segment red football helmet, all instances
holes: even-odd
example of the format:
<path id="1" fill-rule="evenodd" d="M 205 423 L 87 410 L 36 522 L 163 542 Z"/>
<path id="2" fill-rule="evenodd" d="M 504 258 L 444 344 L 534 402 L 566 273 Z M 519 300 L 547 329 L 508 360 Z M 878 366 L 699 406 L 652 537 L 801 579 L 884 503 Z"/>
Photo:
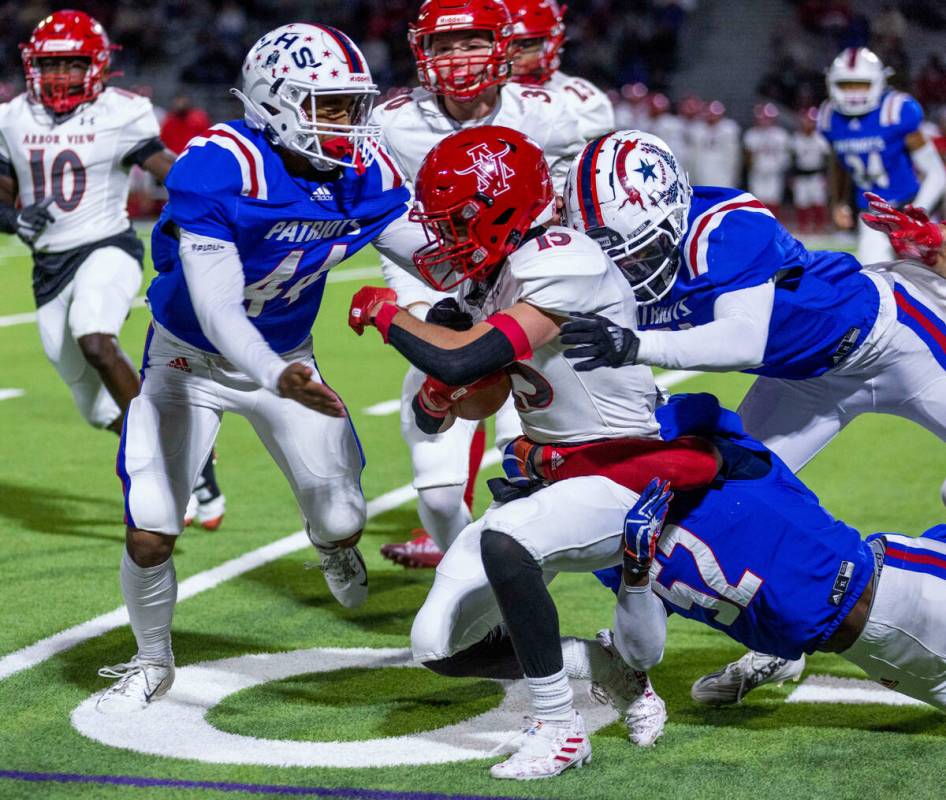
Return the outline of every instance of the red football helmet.
<path id="1" fill-rule="evenodd" d="M 540 85 L 549 81 L 560 65 L 559 52 L 565 40 L 564 14 L 567 7 L 560 7 L 555 0 L 506 0 L 506 4 L 514 19 L 514 42 L 538 39 L 542 39 L 542 49 L 538 56 L 536 65 L 527 72 L 520 74 L 515 73 L 515 55 L 513 81 L 522 84 Z"/>
<path id="2" fill-rule="evenodd" d="M 479 281 L 486 280 L 520 244 L 530 228 L 550 221 L 554 212 L 554 194 L 550 173 L 541 149 L 523 133 L 502 126 L 481 126 L 457 132 L 444 139 L 427 155 L 416 177 L 414 209 L 410 213 L 410 219 L 423 225 L 430 244 L 415 253 L 414 262 L 424 279 L 437 290 L 445 291 L 470 278 Z"/>
<path id="3" fill-rule="evenodd" d="M 409 42 L 417 62 L 418 76 L 421 86 L 437 94 L 463 99 L 475 97 L 488 87 L 505 83 L 510 73 L 508 49 L 512 39 L 513 23 L 511 16 L 501 0 L 426 0 L 421 7 L 417 20 L 409 28 Z M 436 54 L 432 47 L 434 35 L 471 31 L 488 34 L 493 42 L 490 50 L 484 54 Z"/>
<path id="4" fill-rule="evenodd" d="M 32 98 L 58 114 L 68 113 L 81 104 L 94 100 L 101 92 L 108 77 L 111 51 L 117 48 L 111 44 L 102 25 L 83 11 L 67 9 L 55 12 L 44 18 L 35 28 L 28 42 L 20 45 L 27 88 Z M 43 74 L 38 62 L 45 59 L 60 59 L 70 61 L 76 59 L 88 59 L 89 63 L 81 80 L 75 83 L 68 71 Z"/>

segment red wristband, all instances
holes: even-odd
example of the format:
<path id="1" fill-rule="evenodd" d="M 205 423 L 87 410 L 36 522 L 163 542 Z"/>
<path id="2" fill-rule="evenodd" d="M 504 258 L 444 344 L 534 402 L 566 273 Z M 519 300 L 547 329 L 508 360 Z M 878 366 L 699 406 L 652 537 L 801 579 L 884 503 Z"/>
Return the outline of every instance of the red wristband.
<path id="1" fill-rule="evenodd" d="M 533 351 L 527 335 L 519 323 L 512 316 L 499 312 L 487 317 L 486 322 L 498 329 L 507 337 L 513 347 L 516 360 L 526 360 L 532 357 Z"/>
<path id="2" fill-rule="evenodd" d="M 395 315 L 401 310 L 399 306 L 393 303 L 386 302 L 375 316 L 374 325 L 379 331 L 385 344 L 388 344 L 390 326 Z"/>

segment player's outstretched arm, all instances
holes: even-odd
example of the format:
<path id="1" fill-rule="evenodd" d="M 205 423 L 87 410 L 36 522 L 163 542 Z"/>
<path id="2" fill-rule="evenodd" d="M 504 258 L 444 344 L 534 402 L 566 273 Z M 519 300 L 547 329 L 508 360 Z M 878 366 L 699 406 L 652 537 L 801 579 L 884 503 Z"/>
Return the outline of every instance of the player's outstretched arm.
<path id="1" fill-rule="evenodd" d="M 711 371 L 733 371 L 756 367 L 762 363 L 768 339 L 768 331 L 774 300 L 774 283 L 770 281 L 756 286 L 724 293 L 714 302 L 714 321 L 690 329 L 675 331 L 634 331 L 618 326 L 605 317 L 593 314 L 575 314 L 562 327 L 562 344 L 576 345 L 563 353 L 566 358 L 578 360 L 575 366 L 576 371 L 586 371 L 606 366 L 615 368 L 633 364 L 644 364 L 671 369 L 697 369 Z"/>
<path id="2" fill-rule="evenodd" d="M 149 156 L 141 164 L 142 168 L 153 176 L 158 182 L 163 184 L 168 174 L 176 161 L 176 155 L 166 148 Z"/>
<path id="3" fill-rule="evenodd" d="M 522 301 L 463 332 L 417 319 L 398 306 L 391 290 L 365 287 L 353 296 L 348 323 L 360 336 L 367 325 L 377 327 L 385 342 L 393 346 L 416 367 L 439 381 L 452 386 L 467 386 L 516 361 L 530 357 L 534 349 L 552 340 L 559 332 L 559 320 Z"/>
<path id="4" fill-rule="evenodd" d="M 935 209 L 939 204 L 946 190 L 946 167 L 932 142 L 928 140 L 923 131 L 917 130 L 906 137 L 906 145 L 915 169 L 922 179 L 913 202 L 915 206 L 925 209 Z"/>
<path id="5" fill-rule="evenodd" d="M 205 335 L 227 360 L 265 389 L 293 400 L 318 412 L 337 417 L 345 416 L 344 406 L 336 394 L 324 384 L 311 380 L 314 373 L 311 367 L 300 363 L 287 364 L 270 346 L 247 317 L 243 303 L 245 282 L 242 265 L 236 246 L 232 242 L 194 234 L 181 229 L 180 254 L 185 278 L 195 313 Z"/>

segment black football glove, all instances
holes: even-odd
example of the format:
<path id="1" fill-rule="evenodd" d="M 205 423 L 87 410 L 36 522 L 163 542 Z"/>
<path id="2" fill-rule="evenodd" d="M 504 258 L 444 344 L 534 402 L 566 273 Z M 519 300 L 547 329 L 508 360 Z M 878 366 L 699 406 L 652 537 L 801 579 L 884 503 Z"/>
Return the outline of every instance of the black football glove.
<path id="1" fill-rule="evenodd" d="M 460 332 L 470 330 L 473 326 L 473 320 L 471 315 L 461 309 L 454 298 L 447 298 L 439 301 L 430 308 L 425 318 L 426 322 L 448 328 Z"/>
<path id="2" fill-rule="evenodd" d="M 603 316 L 591 313 L 572 313 L 570 319 L 561 326 L 561 342 L 567 345 L 582 345 L 564 351 L 564 357 L 571 359 L 584 359 L 574 365 L 576 371 L 588 371 L 607 366 L 614 368 L 636 364 L 640 341 L 634 331 L 620 326 Z"/>
<path id="3" fill-rule="evenodd" d="M 15 218 L 16 233 L 26 244 L 32 245 L 48 224 L 53 222 L 54 218 L 47 208 L 53 201 L 54 197 L 50 196 L 40 202 L 20 208 Z"/>

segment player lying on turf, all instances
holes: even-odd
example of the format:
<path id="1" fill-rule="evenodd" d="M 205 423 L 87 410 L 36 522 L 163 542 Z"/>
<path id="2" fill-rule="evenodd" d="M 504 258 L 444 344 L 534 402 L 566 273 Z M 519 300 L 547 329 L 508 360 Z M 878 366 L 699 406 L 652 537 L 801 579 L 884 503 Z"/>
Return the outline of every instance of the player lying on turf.
<path id="1" fill-rule="evenodd" d="M 584 724 L 573 708 L 569 674 L 594 678 L 626 717 L 633 742 L 650 745 L 661 732 L 666 711 L 643 677 L 629 670 L 601 643 L 573 640 L 562 646 L 556 609 L 545 584 L 557 571 L 584 571 L 620 561 L 624 509 L 614 503 L 664 468 L 674 486 L 704 485 L 717 473 L 716 453 L 700 439 L 661 442 L 653 415 L 657 391 L 648 368 L 579 374 L 563 356 L 557 333 L 567 311 L 578 303 L 584 311 L 616 315 L 634 328 L 634 297 L 622 274 L 585 235 L 550 224 L 555 204 L 548 167 L 538 146 L 516 130 L 489 125 L 453 134 L 430 151 L 417 177 L 414 219 L 423 223 L 431 244 L 414 256 L 419 272 L 436 289 L 467 288 L 460 302 L 440 307 L 458 323 L 448 327 L 420 321 L 396 305 L 392 290 L 366 287 L 353 298 L 350 323 L 360 333 L 369 324 L 429 378 L 413 402 L 420 427 L 438 431 L 453 423 L 456 396 L 464 408 L 476 400 L 476 388 L 492 381 L 481 414 L 492 413 L 511 387 L 525 434 L 532 443 L 555 444 L 552 459 L 560 477 L 583 476 L 551 483 L 526 480 L 525 488 L 502 482 L 493 486 L 497 503 L 460 533 L 439 565 L 433 586 L 411 629 L 413 656 L 441 675 L 527 678 L 535 717 L 511 758 L 492 767 L 494 777 L 524 779 L 550 776 L 589 760 L 590 746 Z"/>
<path id="2" fill-rule="evenodd" d="M 170 629 L 176 594 L 173 553 L 190 485 L 212 446 L 224 412 L 238 413 L 249 421 L 291 485 L 332 595 L 347 608 L 364 603 L 368 590 L 364 563 L 356 548 L 367 513 L 359 479 L 364 464 L 360 446 L 341 399 L 324 384 L 314 361 L 311 331 L 331 268 L 370 243 L 407 264 L 423 237 L 419 227 L 406 221 L 408 191 L 377 142 L 377 130 L 366 123 L 376 89 L 361 54 L 346 35 L 328 26 L 290 23 L 263 36 L 248 53 L 242 70 L 245 119 L 214 126 L 205 137 L 194 138 L 167 178 L 169 202 L 154 229 L 152 249 L 157 275 L 148 292 L 154 322 L 145 347 L 142 391 L 129 407 L 118 462 L 126 500 L 127 546 L 121 565 L 121 585 L 139 650 L 131 662 L 104 670 L 103 675 L 120 678 L 97 702 L 102 712 L 139 710 L 168 691 L 174 676 Z"/>
<path id="3" fill-rule="evenodd" d="M 672 493 L 656 479 L 645 489 L 626 516 L 624 565 L 598 574 L 618 594 L 613 643 L 630 664 L 647 671 L 662 659 L 668 614 L 673 613 L 711 625 L 748 647 L 790 660 L 817 651 L 837 653 L 886 687 L 946 710 L 946 525 L 938 525 L 916 538 L 895 533 L 875 533 L 863 541 L 858 531 L 831 516 L 812 493 L 773 452 L 743 432 L 738 416 L 721 408 L 712 395 L 680 395 L 657 413 L 664 435 L 697 434 L 710 437 L 724 459 L 718 478 L 702 490 Z"/>
<path id="4" fill-rule="evenodd" d="M 865 271 L 850 254 L 805 250 L 753 195 L 722 187 L 690 187 L 664 142 L 639 131 L 622 131 L 591 142 L 571 167 L 566 190 L 567 224 L 592 236 L 628 276 L 637 297 L 639 330 L 614 324 L 603 315 L 585 315 L 564 325 L 562 343 L 576 345 L 565 357 L 580 359 L 578 371 L 631 364 L 718 371 L 738 370 L 759 375 L 738 409 L 748 432 L 774 451 L 794 471 L 798 471 L 861 412 L 893 413 L 917 422 L 941 438 L 946 438 L 946 323 L 941 307 L 898 272 Z M 728 669 L 693 686 L 693 698 L 710 703 L 733 703 L 756 684 L 796 677 L 805 666 L 751 653 Z"/>
<path id="5" fill-rule="evenodd" d="M 22 49 L 27 92 L 0 106 L 0 232 L 18 235 L 31 249 L 38 329 L 46 356 L 70 389 L 82 417 L 92 426 L 121 433 L 123 416 L 140 385 L 138 375 L 119 345 L 118 335 L 141 283 L 144 248 L 130 224 L 126 208 L 130 169 L 136 164 L 162 182 L 175 161 L 161 141 L 153 108 L 147 98 L 109 86 L 112 45 L 102 25 L 84 12 L 62 9 L 41 20 Z M 212 459 L 206 461 L 191 512 L 208 528 L 217 528 L 223 516 L 225 501 L 216 484 Z"/>
<path id="6" fill-rule="evenodd" d="M 610 101 L 590 85 L 572 79 L 567 91 L 548 86 L 516 85 L 514 74 L 522 51 L 520 35 L 529 37 L 530 46 L 564 36 L 559 12 L 546 1 L 523 0 L 514 8 L 496 0 L 426 0 L 411 27 L 410 42 L 417 65 L 419 87 L 376 108 L 371 119 L 382 127 L 382 142 L 408 180 L 413 183 L 424 158 L 437 143 L 459 129 L 488 124 L 510 127 L 527 135 L 541 146 L 553 176 L 553 187 L 560 194 L 571 161 L 589 139 L 614 129 Z M 415 368 L 409 368 L 402 386 L 400 431 L 410 450 L 414 486 L 418 492 L 418 513 L 424 529 L 408 541 L 383 545 L 382 556 L 409 567 L 435 567 L 449 545 L 471 520 L 473 488 L 485 445 L 485 424 L 480 420 L 460 420 L 443 432 L 430 434 L 419 429 L 409 406 L 426 377 Z M 415 277 L 382 258 L 385 283 L 397 292 L 401 304 L 422 320 L 435 303 L 451 295 L 437 292 Z M 502 405 L 495 416 L 496 440 L 498 448 L 522 433 L 512 402 Z M 545 79 L 554 68 L 547 63 Z"/>

